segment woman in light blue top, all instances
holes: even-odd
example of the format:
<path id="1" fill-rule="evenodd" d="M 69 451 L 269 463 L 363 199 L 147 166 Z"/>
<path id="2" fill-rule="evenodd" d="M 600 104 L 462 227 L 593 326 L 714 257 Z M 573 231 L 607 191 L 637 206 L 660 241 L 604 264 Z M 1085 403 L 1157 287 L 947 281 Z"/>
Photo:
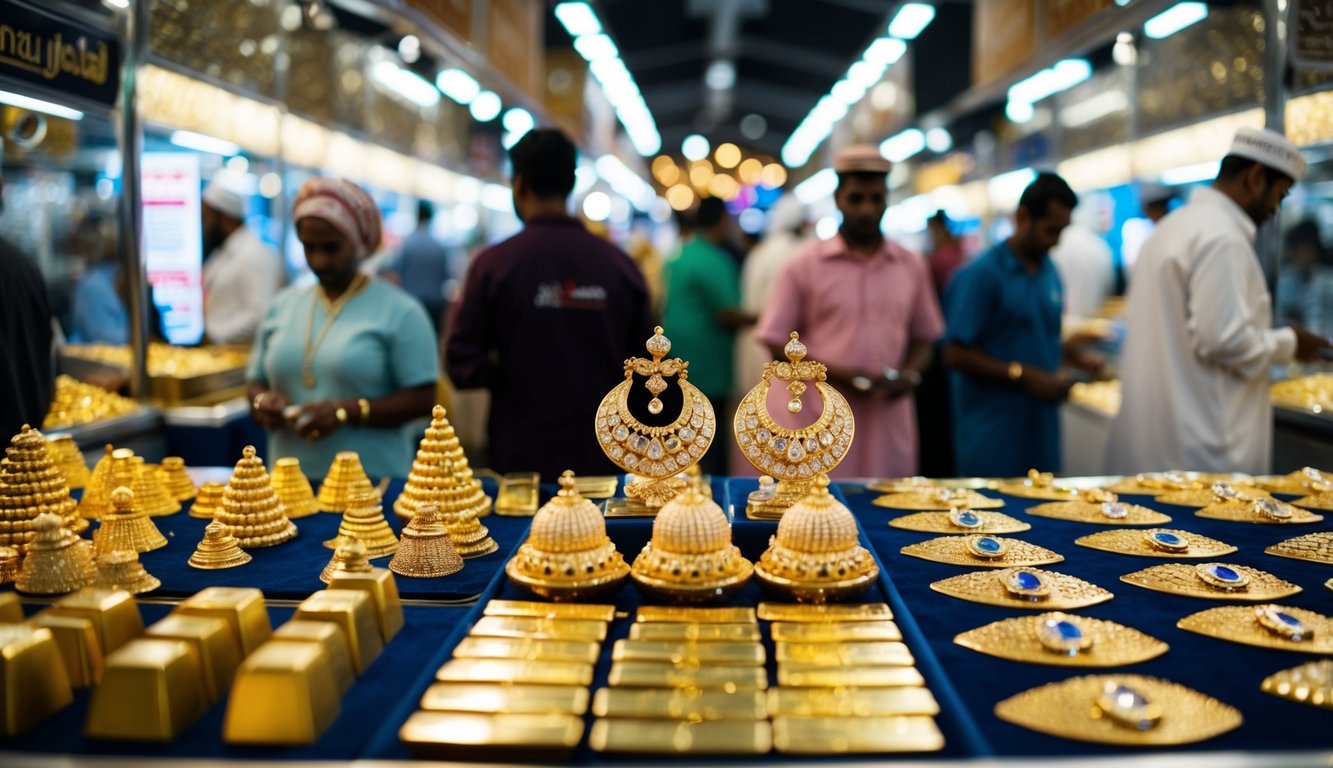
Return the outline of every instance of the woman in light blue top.
<path id="1" fill-rule="evenodd" d="M 247 376 L 253 418 L 269 432 L 268 460 L 289 456 L 298 457 L 306 474 L 324 476 L 338 451 L 356 451 L 370 477 L 405 477 L 411 468 L 420 429 L 432 409 L 438 372 L 438 353 L 430 320 L 417 302 L 400 289 L 359 273 L 358 264 L 378 247 L 381 234 L 380 215 L 372 199 L 358 186 L 346 180 L 318 178 L 307 181 L 296 197 L 293 216 L 297 233 L 317 285 L 288 287 L 275 298 L 256 336 Z"/>

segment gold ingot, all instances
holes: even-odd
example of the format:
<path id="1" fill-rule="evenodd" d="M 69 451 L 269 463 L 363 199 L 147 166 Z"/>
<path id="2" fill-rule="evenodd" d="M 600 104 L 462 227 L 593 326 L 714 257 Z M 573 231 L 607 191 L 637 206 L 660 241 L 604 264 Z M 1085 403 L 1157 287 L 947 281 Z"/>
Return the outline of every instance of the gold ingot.
<path id="1" fill-rule="evenodd" d="M 420 708 L 427 711 L 470 712 L 485 714 L 563 714 L 580 716 L 587 712 L 590 696 L 587 687 L 580 686 L 443 683 L 434 683 L 427 689 L 420 702 Z"/>
<path id="2" fill-rule="evenodd" d="M 196 497 L 197 489 L 185 468 L 184 460 L 180 457 L 164 457 L 157 473 L 158 480 L 169 494 L 178 502 L 183 502 Z"/>
<path id="3" fill-rule="evenodd" d="M 501 638 L 468 636 L 463 638 L 452 652 L 453 658 L 476 658 L 509 659 L 531 661 L 559 661 L 595 664 L 600 654 L 600 643 L 588 641 L 567 641 L 537 640 L 526 638 Z"/>
<path id="4" fill-rule="evenodd" d="M 205 482 L 199 488 L 196 496 L 190 508 L 189 516 L 197 518 L 210 519 L 214 517 L 217 511 L 222 505 L 226 487 L 225 483 L 211 482 Z"/>
<path id="5" fill-rule="evenodd" d="M 693 722 L 720 720 L 764 720 L 768 717 L 765 693 L 757 690 L 729 692 L 725 691 L 633 689 L 629 688 L 600 688 L 595 694 L 592 705 L 593 713 L 597 717 L 665 719 L 670 720 L 687 720 Z"/>
<path id="6" fill-rule="evenodd" d="M 292 745 L 308 744 L 317 740 L 339 714 L 340 691 L 329 658 L 320 644 L 301 642 L 268 642 L 248 656 L 237 671 L 233 688 L 229 696 L 223 728 L 223 741 L 229 744 L 269 744 Z"/>
<path id="7" fill-rule="evenodd" d="M 418 711 L 409 718 L 399 731 L 399 740 L 406 745 L 415 758 L 424 759 L 494 762 L 498 759 L 518 761 L 558 761 L 570 755 L 581 740 L 584 732 L 583 717 L 565 714 L 485 714 Z"/>
<path id="8" fill-rule="evenodd" d="M 447 662 L 437 670 L 435 678 L 438 682 L 462 683 L 475 682 L 558 685 L 591 685 L 593 674 L 593 665 L 589 663 L 549 661 L 530 661 L 510 659 L 484 659 L 456 658 Z"/>
<path id="9" fill-rule="evenodd" d="M 387 644 L 404 626 L 404 616 L 401 602 L 393 573 L 386 568 L 375 568 L 368 572 L 344 571 L 335 571 L 330 578 L 328 590 L 357 590 L 365 592 L 371 597 L 383 641 Z"/>
<path id="10" fill-rule="evenodd" d="M 144 626 L 138 606 L 133 596 L 128 591 L 98 587 L 86 587 L 58 601 L 48 610 L 55 614 L 83 618 L 92 622 L 103 653 L 109 655 L 141 634 Z"/>
<path id="11" fill-rule="evenodd" d="M 756 642 L 723 642 L 687 643 L 660 641 L 622 639 L 615 642 L 612 655 L 613 661 L 659 661 L 683 665 L 688 667 L 716 664 L 731 666 L 764 666 L 766 653 L 762 645 Z"/>
<path id="12" fill-rule="evenodd" d="M 73 696 L 60 649 L 50 630 L 19 624 L 0 624 L 0 735 L 11 736 L 25 731 L 72 703 Z"/>
<path id="13" fill-rule="evenodd" d="M 300 604 L 293 618 L 297 620 L 325 621 L 340 626 L 347 639 L 354 669 L 359 675 L 377 658 L 384 646 L 372 599 L 366 592 L 359 590 L 326 590 L 312 595 Z"/>
<path id="14" fill-rule="evenodd" d="M 744 623 L 757 624 L 755 608 L 750 607 L 723 607 L 717 608 L 661 606 L 641 606 L 636 613 L 636 622 L 660 622 L 709 623 Z"/>
<path id="15" fill-rule="evenodd" d="M 860 669 L 801 665 L 793 663 L 780 663 L 777 677 L 779 686 L 802 688 L 873 688 L 920 687 L 924 685 L 924 679 L 914 667 L 904 666 L 888 666 L 868 667 Z"/>
<path id="16" fill-rule="evenodd" d="M 614 687 L 745 690 L 765 690 L 768 686 L 767 671 L 761 666 L 740 666 L 732 667 L 717 665 L 688 668 L 676 666 L 670 663 L 627 661 L 613 663 L 608 676 L 608 684 Z"/>
<path id="17" fill-rule="evenodd" d="M 419 506 L 411 520 L 403 529 L 398 548 L 388 566 L 390 570 L 401 575 L 418 578 L 436 578 L 450 575 L 459 571 L 464 567 L 464 561 L 450 537 L 437 504 L 427 503 Z"/>
<path id="18" fill-rule="evenodd" d="M 338 537 L 338 544 L 331 559 L 322 570 L 318 578 L 327 585 L 333 572 L 369 572 L 374 569 L 368 559 L 366 546 L 354 535 L 346 534 Z"/>
<path id="19" fill-rule="evenodd" d="M 556 603 L 530 601 L 495 599 L 488 602 L 483 611 L 484 616 L 505 616 L 566 619 L 594 620 L 608 622 L 615 618 L 615 605 Z"/>
<path id="20" fill-rule="evenodd" d="M 528 538 L 504 568 L 509 579 L 530 592 L 557 601 L 568 601 L 597 597 L 615 591 L 629 574 L 630 569 L 606 533 L 605 521 L 595 504 L 577 495 L 573 473 L 566 470 L 559 479 L 560 491 L 534 515 Z"/>
<path id="21" fill-rule="evenodd" d="M 204 671 L 196 647 L 186 641 L 161 639 L 136 639 L 108 656 L 102 682 L 93 689 L 85 732 L 89 738 L 98 739 L 167 742 L 172 740 L 186 727 L 203 715 L 208 706 Z"/>
<path id="22" fill-rule="evenodd" d="M 801 664 L 832 667 L 841 666 L 914 666 L 914 658 L 907 646 L 900 641 L 875 641 L 871 642 L 828 643 L 796 643 L 788 642 L 777 644 L 775 654 L 776 661 L 781 664 Z"/>
<path id="23" fill-rule="evenodd" d="M 12 592 L 0 592 L 0 623 L 19 623 L 24 621 L 24 615 L 18 595 Z"/>
<path id="24" fill-rule="evenodd" d="M 56 614 L 49 608 L 35 614 L 28 622 L 32 627 L 49 629 L 59 648 L 71 686 L 75 688 L 88 688 L 100 681 L 104 668 L 104 659 L 100 643 L 92 622 L 85 618 Z"/>
<path id="25" fill-rule="evenodd" d="M 767 720 L 745 721 L 693 721 L 619 718 L 608 718 L 595 721 L 589 735 L 589 746 L 593 751 L 602 753 L 648 755 L 763 755 L 772 749 L 772 728 Z"/>
<path id="26" fill-rule="evenodd" d="M 206 691 L 210 702 L 222 698 L 232 683 L 232 679 L 241 661 L 241 650 L 236 638 L 225 620 L 212 617 L 171 614 L 147 628 L 144 634 L 149 638 L 182 640 L 194 646 L 201 660 Z"/>
<path id="27" fill-rule="evenodd" d="M 325 652 L 340 693 L 346 693 L 351 687 L 355 679 L 355 672 L 352 665 L 351 656 L 346 637 L 341 628 L 330 622 L 290 620 L 274 630 L 269 642 L 309 643 L 319 645 Z"/>
<path id="28" fill-rule="evenodd" d="M 47 439 L 47 449 L 70 489 L 86 488 L 91 478 L 90 471 L 79 448 L 70 435 L 66 434 Z"/>
<path id="29" fill-rule="evenodd" d="M 3 584 L 15 581 L 20 570 L 20 555 L 17 549 L 13 547 L 4 546 L 0 546 L 0 584 Z"/>
<path id="30" fill-rule="evenodd" d="M 93 534 L 93 549 L 98 556 L 117 550 L 129 550 L 140 553 L 154 550 L 167 546 L 167 541 L 143 508 L 135 504 L 135 493 L 127 487 L 117 487 L 111 494 L 112 510 L 103 517 L 103 522 Z"/>
<path id="31" fill-rule="evenodd" d="M 874 603 L 847 605 L 803 605 L 761 602 L 758 607 L 758 618 L 766 621 L 779 622 L 799 622 L 824 624 L 846 622 L 891 621 L 894 615 L 887 603 Z"/>
<path id="32" fill-rule="evenodd" d="M 932 718 L 927 716 L 878 716 L 861 718 L 780 716 L 773 719 L 773 742 L 775 750 L 783 754 L 827 755 L 914 752 L 930 752 L 942 749 L 945 743 L 944 737 Z"/>
<path id="33" fill-rule="evenodd" d="M 757 642 L 762 639 L 758 626 L 750 624 L 704 624 L 636 622 L 629 627 L 629 639 L 636 640 L 687 642 Z"/>
<path id="34" fill-rule="evenodd" d="M 301 471 L 298 458 L 284 457 L 276 460 L 270 482 L 276 491 L 289 519 L 301 518 L 317 514 L 319 507 L 310 482 Z"/>
<path id="35" fill-rule="evenodd" d="M 504 475 L 501 479 L 498 492 L 494 504 L 494 510 L 497 515 L 528 517 L 534 516 L 538 510 L 540 490 L 540 475 L 536 472 L 511 472 Z"/>
<path id="36" fill-rule="evenodd" d="M 775 718 L 784 716 L 857 718 L 911 715 L 936 716 L 940 710 L 938 703 L 929 689 L 923 687 L 885 688 L 797 688 L 777 687 L 769 690 L 767 704 L 769 715 Z"/>
<path id="37" fill-rule="evenodd" d="M 136 595 L 154 590 L 161 586 L 160 580 L 148 573 L 140 561 L 138 553 L 131 550 L 118 549 L 97 557 L 97 577 L 94 586 L 112 589 L 120 589 Z"/>
<path id="38" fill-rule="evenodd" d="M 255 588 L 209 587 L 182 602 L 173 612 L 186 615 L 224 618 L 239 643 L 243 655 L 249 655 L 272 635 L 270 620 L 261 590 Z"/>
<path id="39" fill-rule="evenodd" d="M 484 616 L 476 622 L 470 632 L 472 636 L 584 641 L 600 642 L 606 639 L 608 625 L 602 621 L 575 619 L 555 619 L 513 616 Z"/>
<path id="40" fill-rule="evenodd" d="M 198 569 L 210 570 L 236 567 L 248 563 L 252 560 L 252 556 L 240 548 L 238 539 L 226 533 L 226 527 L 220 522 L 212 521 L 205 528 L 204 537 L 188 560 L 188 565 Z"/>
<path id="41" fill-rule="evenodd" d="M 63 520 L 54 513 L 47 512 L 39 515 L 33 522 L 37 535 L 29 546 L 15 581 L 15 587 L 19 592 L 47 595 L 70 593 L 90 583 L 95 577 L 91 542 L 79 538 L 64 526 Z"/>
<path id="42" fill-rule="evenodd" d="M 774 621 L 769 628 L 774 643 L 828 643 L 832 644 L 851 642 L 894 642 L 902 640 L 901 633 L 895 622 L 889 621 L 843 622 L 819 623 Z"/>

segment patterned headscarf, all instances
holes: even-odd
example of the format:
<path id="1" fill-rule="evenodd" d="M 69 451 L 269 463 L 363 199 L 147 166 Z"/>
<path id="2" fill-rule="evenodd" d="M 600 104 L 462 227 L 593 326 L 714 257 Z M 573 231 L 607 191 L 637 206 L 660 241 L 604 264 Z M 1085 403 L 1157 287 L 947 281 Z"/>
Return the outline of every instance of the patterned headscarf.
<path id="1" fill-rule="evenodd" d="M 353 243 L 358 258 L 365 258 L 374 252 L 380 245 L 382 233 L 381 215 L 373 199 L 358 185 L 346 179 L 315 177 L 304 183 L 296 196 L 293 211 L 294 223 L 308 217 L 319 218 L 329 223 Z"/>

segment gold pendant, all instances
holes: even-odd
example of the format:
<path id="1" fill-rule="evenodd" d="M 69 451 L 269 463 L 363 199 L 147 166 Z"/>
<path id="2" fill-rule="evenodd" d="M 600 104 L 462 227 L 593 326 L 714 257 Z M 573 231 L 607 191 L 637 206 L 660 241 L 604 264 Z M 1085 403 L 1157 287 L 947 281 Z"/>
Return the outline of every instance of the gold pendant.
<path id="1" fill-rule="evenodd" d="M 1218 557 L 1236 552 L 1237 548 L 1220 541 L 1179 529 L 1151 529 L 1145 530 L 1117 529 L 1094 533 L 1075 539 L 1075 544 L 1092 549 L 1127 555 L 1160 558 L 1193 558 Z"/>
<path id="2" fill-rule="evenodd" d="M 1299 536 L 1279 542 L 1268 547 L 1264 550 L 1266 554 L 1294 559 L 1326 564 L 1333 564 L 1333 532 L 1326 531 Z"/>
<path id="3" fill-rule="evenodd" d="M 1077 489 L 1055 485 L 1053 474 L 1046 472 L 1040 472 L 1035 469 L 1029 469 L 1026 478 L 1014 479 L 1000 482 L 995 489 L 1004 494 L 1020 498 L 1060 501 L 1067 501 L 1078 497 L 1079 493 Z"/>
<path id="4" fill-rule="evenodd" d="M 1305 609 L 1268 604 L 1255 606 L 1226 606 L 1209 609 L 1184 617 L 1177 622 L 1178 628 L 1221 640 L 1252 646 L 1303 653 L 1333 655 L 1333 619 Z"/>
<path id="5" fill-rule="evenodd" d="M 1160 656 L 1169 649 L 1167 644 L 1135 629 L 1109 621 L 1054 612 L 1002 620 L 957 635 L 954 639 L 955 644 L 986 654 L 1013 661 L 1058 666 L 1109 667 L 1138 663 Z"/>
<path id="6" fill-rule="evenodd" d="M 889 521 L 888 525 L 895 528 L 928 533 L 955 534 L 976 533 L 998 534 L 1017 533 L 1030 530 L 1031 525 L 1003 513 L 954 508 L 947 512 L 920 512 L 899 517 Z"/>
<path id="7" fill-rule="evenodd" d="M 1063 556 L 1052 551 L 1018 539 L 1004 538 L 982 534 L 969 536 L 944 536 L 904 547 L 899 551 L 904 555 L 952 565 L 995 568 L 1043 565 L 1064 561 Z"/>
<path id="8" fill-rule="evenodd" d="M 1187 487 L 1157 495 L 1156 501 L 1163 504 L 1200 508 L 1218 502 L 1239 501 L 1248 502 L 1258 498 L 1271 499 L 1271 495 L 1255 487 L 1247 485 L 1237 485 L 1230 482 L 1218 481 L 1210 484 L 1195 483 Z"/>
<path id="9" fill-rule="evenodd" d="M 1266 572 L 1245 566 L 1216 563 L 1192 565 L 1171 563 L 1155 566 L 1122 576 L 1121 581 L 1151 590 L 1195 598 L 1252 602 L 1274 600 L 1293 595 L 1302 591 L 1301 587 L 1278 578 Z"/>
<path id="10" fill-rule="evenodd" d="M 1245 500 L 1231 500 L 1215 502 L 1204 507 L 1195 513 L 1196 517 L 1237 522 L 1245 522 L 1263 524 L 1303 524 L 1316 523 L 1323 520 L 1323 516 L 1270 498 L 1256 498 Z"/>
<path id="11" fill-rule="evenodd" d="M 1036 568 L 1012 568 L 998 571 L 977 571 L 934 582 L 930 586 L 931 590 L 956 598 L 979 604 L 1005 607 L 1047 610 L 1069 610 L 1086 607 L 1112 600 L 1112 593 L 1096 585 L 1062 573 Z"/>
<path id="12" fill-rule="evenodd" d="M 956 507 L 974 509 L 995 509 L 1005 506 L 1002 500 L 989 497 L 969 489 L 955 489 L 942 487 L 928 490 L 886 494 L 871 501 L 873 505 L 890 509 L 911 510 L 931 510 L 946 511 Z"/>
<path id="13" fill-rule="evenodd" d="M 1333 710 L 1333 661 L 1322 660 L 1304 664 L 1290 669 L 1280 671 L 1264 679 L 1261 684 L 1261 691 L 1296 702 Z"/>

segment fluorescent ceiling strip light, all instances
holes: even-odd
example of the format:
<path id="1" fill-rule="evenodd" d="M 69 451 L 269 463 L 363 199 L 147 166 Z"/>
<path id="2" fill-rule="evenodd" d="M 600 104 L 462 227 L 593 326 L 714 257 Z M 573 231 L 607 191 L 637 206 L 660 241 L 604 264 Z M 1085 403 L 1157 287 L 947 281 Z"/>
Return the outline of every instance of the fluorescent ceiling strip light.
<path id="1" fill-rule="evenodd" d="M 924 133 L 917 128 L 909 128 L 883 141 L 879 146 L 880 153 L 887 159 L 894 163 L 900 163 L 923 151 L 926 147 L 926 141 Z"/>
<path id="2" fill-rule="evenodd" d="M 1125 92 L 1118 90 L 1109 90 L 1097 94 L 1084 100 L 1063 107 L 1059 116 L 1060 123 L 1066 127 L 1079 127 L 1128 108 L 1129 102 Z"/>
<path id="3" fill-rule="evenodd" d="M 554 7 L 554 15 L 572 37 L 597 34 L 602 32 L 602 27 L 596 15 L 587 3 L 581 2 L 561 2 Z"/>
<path id="4" fill-rule="evenodd" d="M 575 49 L 586 61 L 593 62 L 613 59 L 619 57 L 619 52 L 611 38 L 602 32 L 594 35 L 586 35 L 575 38 L 573 44 Z"/>
<path id="5" fill-rule="evenodd" d="M 444 94 L 457 103 L 463 105 L 470 104 L 481 91 L 478 81 L 469 74 L 460 69 L 451 68 L 441 71 L 436 78 L 436 85 Z"/>
<path id="6" fill-rule="evenodd" d="M 1206 18 L 1208 14 L 1207 4 L 1203 2 L 1181 2 L 1176 4 L 1145 22 L 1143 27 L 1145 36 L 1154 39 L 1164 39 Z"/>
<path id="7" fill-rule="evenodd" d="M 1160 180 L 1164 184 L 1173 186 L 1214 180 L 1219 172 L 1220 162 L 1213 161 L 1169 169 L 1161 173 Z"/>
<path id="8" fill-rule="evenodd" d="M 482 206 L 494 211 L 505 213 L 513 213 L 513 200 L 510 188 L 499 184 L 491 183 L 484 183 L 480 192 L 480 201 Z"/>
<path id="9" fill-rule="evenodd" d="M 896 13 L 889 25 L 888 32 L 890 36 L 905 40 L 915 39 L 934 19 L 936 12 L 934 6 L 923 3 L 910 2 L 902 5 Z"/>
<path id="10" fill-rule="evenodd" d="M 875 40 L 867 49 L 863 57 L 865 61 L 886 66 L 896 63 L 906 52 L 907 45 L 904 41 L 894 38 L 882 37 Z"/>
<path id="11" fill-rule="evenodd" d="M 198 151 L 226 156 L 240 155 L 241 147 L 234 143 L 202 134 L 189 131 L 177 130 L 170 135 L 169 140 L 174 145 Z"/>
<path id="12" fill-rule="evenodd" d="M 83 119 L 84 112 L 50 102 L 6 91 L 0 91 L 0 102 L 17 108 L 48 114 L 53 116 L 77 121 Z"/>
<path id="13" fill-rule="evenodd" d="M 374 63 L 371 67 L 371 76 L 380 85 L 422 108 L 429 108 L 439 103 L 440 91 L 430 83 L 415 73 L 403 68 L 391 61 L 384 60 Z"/>
<path id="14" fill-rule="evenodd" d="M 796 186 L 793 191 L 798 200 L 804 204 L 808 205 L 831 196 L 837 188 L 838 180 L 836 172 L 829 168 L 824 168 Z"/>

